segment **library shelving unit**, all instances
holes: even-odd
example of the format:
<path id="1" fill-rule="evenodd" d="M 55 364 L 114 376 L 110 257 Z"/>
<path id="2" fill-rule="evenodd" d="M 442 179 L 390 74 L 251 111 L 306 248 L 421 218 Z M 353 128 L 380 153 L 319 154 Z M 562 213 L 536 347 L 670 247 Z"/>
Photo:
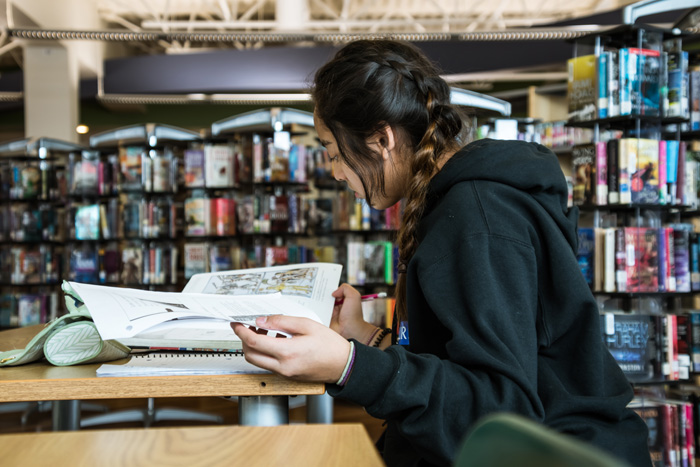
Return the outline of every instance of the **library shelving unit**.
<path id="1" fill-rule="evenodd" d="M 65 168 L 67 158 L 85 152 L 87 148 L 73 143 L 49 138 L 27 138 L 0 144 L 0 328 L 9 328 L 46 322 L 57 316 L 61 307 L 60 281 L 63 276 L 64 252 L 63 247 L 64 235 L 63 210 L 66 194 Z"/>
<path id="2" fill-rule="evenodd" d="M 683 434 L 682 440 L 668 443 L 675 426 L 685 426 L 697 413 L 696 387 L 697 358 L 693 355 L 693 334 L 700 330 L 700 316 L 695 308 L 686 306 L 700 290 L 700 271 L 697 267 L 698 235 L 690 216 L 698 204 L 697 161 L 682 139 L 681 130 L 688 124 L 687 93 L 683 95 L 682 84 L 687 78 L 687 67 L 681 70 L 683 34 L 678 30 L 670 30 L 639 24 L 629 24 L 574 40 L 574 57 L 568 61 L 569 125 L 592 129 L 593 142 L 572 147 L 574 202 L 580 209 L 578 263 L 600 306 L 602 339 L 635 388 L 634 408 L 651 425 L 656 423 L 663 433 L 649 442 L 652 458 L 660 465 L 673 465 L 667 461 L 674 456 L 692 456 L 696 435 Z"/>
<path id="3" fill-rule="evenodd" d="M 84 280 L 89 279 L 102 283 L 118 283 L 125 286 L 180 291 L 184 284 L 180 264 L 180 224 L 183 208 L 179 188 L 183 153 L 188 146 L 201 140 L 200 133 L 163 124 L 148 123 L 119 128 L 91 136 L 89 160 L 84 154 L 82 160 L 71 165 L 73 180 L 82 180 L 86 177 L 85 163 L 98 167 L 98 175 L 81 191 L 72 192 L 70 198 L 75 208 L 70 210 L 72 216 L 69 220 L 74 227 L 70 240 L 78 258 L 87 255 L 90 260 L 83 262 L 93 270 L 80 272 Z M 71 275 L 78 272 L 76 267 L 71 267 Z M 87 224 L 89 229 L 78 229 Z"/>
<path id="4" fill-rule="evenodd" d="M 199 147 L 189 149 L 185 154 L 185 189 L 187 196 L 185 207 L 186 230 L 185 260 L 186 278 L 197 272 L 214 271 L 312 261 L 312 246 L 308 244 L 303 215 L 303 205 L 309 193 L 308 173 L 314 165 L 313 158 L 321 158 L 311 135 L 313 120 L 311 113 L 285 108 L 268 108 L 240 114 L 215 122 Z M 336 261 L 334 257 L 324 260 Z"/>

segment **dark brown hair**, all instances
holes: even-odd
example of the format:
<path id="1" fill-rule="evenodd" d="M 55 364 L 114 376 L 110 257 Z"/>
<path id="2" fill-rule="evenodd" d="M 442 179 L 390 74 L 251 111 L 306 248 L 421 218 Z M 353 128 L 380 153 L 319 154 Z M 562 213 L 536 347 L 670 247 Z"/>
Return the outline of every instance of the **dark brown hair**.
<path id="1" fill-rule="evenodd" d="M 389 125 L 400 137 L 403 153 L 413 155 L 408 162 L 412 176 L 398 235 L 399 258 L 399 275 L 396 291 L 398 319 L 406 319 L 405 286 L 406 267 L 417 247 L 415 232 L 422 214 L 430 180 L 437 173 L 439 159 L 446 151 L 457 148 L 464 126 L 462 116 L 450 103 L 450 88 L 440 76 L 438 70 L 417 47 L 404 42 L 363 40 L 350 43 L 338 51 L 334 58 L 317 71 L 312 90 L 316 114 L 328 128 L 336 139 L 340 156 L 349 169 L 356 173 L 362 182 L 368 203 L 372 205 L 372 197 L 385 192 L 382 154 L 372 150 L 367 144 L 367 139 Z"/>

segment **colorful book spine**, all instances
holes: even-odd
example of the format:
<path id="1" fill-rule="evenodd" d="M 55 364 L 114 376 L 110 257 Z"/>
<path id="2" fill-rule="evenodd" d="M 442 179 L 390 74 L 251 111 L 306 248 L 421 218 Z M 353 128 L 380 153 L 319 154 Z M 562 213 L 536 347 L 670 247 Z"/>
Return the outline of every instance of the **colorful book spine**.
<path id="1" fill-rule="evenodd" d="M 599 142 L 595 144 L 596 152 L 596 199 L 595 201 L 597 205 L 606 205 L 608 200 L 607 167 L 607 144 L 604 142 Z"/>

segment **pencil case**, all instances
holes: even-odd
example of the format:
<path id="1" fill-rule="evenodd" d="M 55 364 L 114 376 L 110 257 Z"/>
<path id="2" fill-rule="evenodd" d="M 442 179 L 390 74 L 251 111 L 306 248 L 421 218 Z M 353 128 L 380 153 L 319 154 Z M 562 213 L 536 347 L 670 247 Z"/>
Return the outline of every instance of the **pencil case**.
<path id="1" fill-rule="evenodd" d="M 126 357 L 130 353 L 130 348 L 114 340 L 102 340 L 89 313 L 77 296 L 66 290 L 65 301 L 69 313 L 51 321 L 22 349 L 16 349 L 0 352 L 0 366 L 15 366 L 34 362 L 44 358 L 54 365 L 63 366 L 110 361 Z"/>

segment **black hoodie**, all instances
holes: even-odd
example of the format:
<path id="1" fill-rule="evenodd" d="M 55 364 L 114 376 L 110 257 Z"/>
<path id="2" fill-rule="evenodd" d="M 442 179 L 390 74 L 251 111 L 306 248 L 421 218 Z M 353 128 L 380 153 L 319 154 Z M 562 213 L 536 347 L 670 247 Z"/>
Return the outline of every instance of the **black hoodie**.
<path id="1" fill-rule="evenodd" d="M 600 447 L 637 467 L 650 466 L 645 422 L 627 407 L 633 395 L 632 388 L 602 342 L 598 308 L 577 264 L 577 209 L 567 210 L 567 186 L 556 155 L 541 145 L 514 141 L 477 140 L 456 153 L 431 181 L 428 198 L 418 232 L 419 245 L 407 268 L 407 307 L 410 345 L 393 345 L 384 351 L 356 343 L 356 356 L 351 374 L 344 388 L 328 385 L 329 394 L 362 404 L 371 415 L 387 420 L 383 454 L 388 465 L 450 465 L 465 434 L 483 415 L 504 411 L 520 414 Z"/>

